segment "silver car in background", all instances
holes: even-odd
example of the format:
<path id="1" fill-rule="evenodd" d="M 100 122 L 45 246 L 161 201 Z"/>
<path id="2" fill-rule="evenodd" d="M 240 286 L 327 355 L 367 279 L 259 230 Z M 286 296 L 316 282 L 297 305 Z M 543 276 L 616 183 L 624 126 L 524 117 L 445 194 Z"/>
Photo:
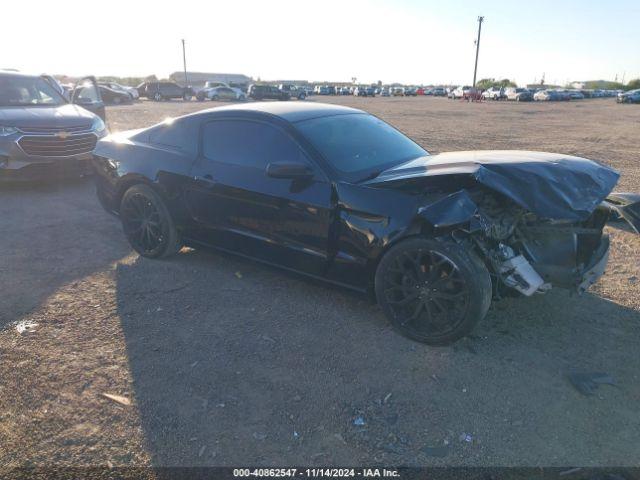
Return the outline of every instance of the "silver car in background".
<path id="1" fill-rule="evenodd" d="M 48 180 L 57 177 L 90 173 L 93 151 L 98 140 L 108 134 L 104 120 L 105 110 L 95 79 L 91 77 L 82 80 L 71 92 L 71 101 L 67 100 L 45 77 L 8 72 L 0 72 L 0 181 L 21 181 Z"/>
<path id="2" fill-rule="evenodd" d="M 516 101 L 532 101 L 533 97 L 532 93 L 526 88 L 519 88 L 509 87 L 511 88 L 506 88 L 504 93 L 507 100 Z"/>
<path id="3" fill-rule="evenodd" d="M 533 97 L 535 101 L 558 101 L 562 99 L 559 94 L 556 90 L 550 89 L 541 90 L 536 92 Z"/>

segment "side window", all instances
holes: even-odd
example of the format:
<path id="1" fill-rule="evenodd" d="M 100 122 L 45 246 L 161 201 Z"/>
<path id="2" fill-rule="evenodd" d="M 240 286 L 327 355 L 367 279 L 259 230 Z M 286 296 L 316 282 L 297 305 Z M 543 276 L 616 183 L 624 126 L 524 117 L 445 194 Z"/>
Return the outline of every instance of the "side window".
<path id="1" fill-rule="evenodd" d="M 197 143 L 192 137 L 191 130 L 188 126 L 187 122 L 181 121 L 177 121 L 172 123 L 161 124 L 155 127 L 150 134 L 149 139 L 150 143 L 159 145 L 172 147 L 179 150 L 190 151 Z"/>
<path id="2" fill-rule="evenodd" d="M 203 127 L 203 154 L 207 159 L 217 162 L 264 170 L 269 163 L 276 162 L 299 162 L 308 163 L 304 154 L 298 145 L 285 133 L 276 127 L 263 123 L 241 120 L 222 120 L 210 122 Z"/>

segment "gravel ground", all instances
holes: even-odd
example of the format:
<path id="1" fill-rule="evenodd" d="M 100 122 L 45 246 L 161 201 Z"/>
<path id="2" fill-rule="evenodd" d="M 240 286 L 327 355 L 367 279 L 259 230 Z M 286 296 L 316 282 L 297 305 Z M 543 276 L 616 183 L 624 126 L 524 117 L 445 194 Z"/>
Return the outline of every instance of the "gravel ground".
<path id="1" fill-rule="evenodd" d="M 508 299 L 495 304 L 472 336 L 450 347 L 433 348 L 412 342 L 392 332 L 379 309 L 362 297 L 230 256 L 187 249 L 168 261 L 140 259 L 127 245 L 117 220 L 102 212 L 89 181 L 0 190 L 0 379 L 0 473 L 20 466 L 359 465 L 369 464 L 503 466 L 640 466 L 640 313 L 640 237 L 612 229 L 613 252 L 607 274 L 582 298 L 561 291 L 526 299 Z M 432 152 L 467 149 L 526 149 L 563 152 L 601 160 L 622 171 L 621 190 L 640 191 L 640 108 L 602 99 L 550 104 L 493 103 L 471 104 L 436 98 L 333 98 L 326 101 L 361 107 L 396 125 Z M 214 104 L 145 102 L 107 109 L 112 131 L 136 128 Z M 601 385 L 592 397 L 582 396 L 565 377 L 570 371 L 607 372 L 617 385 Z"/>

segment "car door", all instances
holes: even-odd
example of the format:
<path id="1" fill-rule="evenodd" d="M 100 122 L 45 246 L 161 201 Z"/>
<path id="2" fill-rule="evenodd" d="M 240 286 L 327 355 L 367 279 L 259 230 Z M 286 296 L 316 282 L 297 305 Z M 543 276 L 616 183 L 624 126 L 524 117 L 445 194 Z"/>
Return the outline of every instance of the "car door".
<path id="1" fill-rule="evenodd" d="M 292 136 L 283 128 L 267 122 L 244 119 L 219 119 L 204 123 L 201 133 L 201 150 L 192 170 L 192 183 L 187 193 L 187 206 L 201 240 L 238 253 L 314 275 L 324 275 L 327 267 L 329 231 L 332 218 L 331 186 L 323 172 L 312 162 Z M 273 177 L 273 165 L 291 165 L 306 169 L 310 173 L 304 178 Z"/>
<path id="2" fill-rule="evenodd" d="M 220 98 L 226 100 L 234 100 L 235 98 L 235 92 L 229 88 L 223 87 L 219 89 L 220 93 Z"/>
<path id="3" fill-rule="evenodd" d="M 102 98 L 100 90 L 94 77 L 85 77 L 77 83 L 73 91 L 71 98 L 72 103 L 76 104 L 97 115 L 104 120 L 106 120 L 106 115 L 104 102 Z"/>

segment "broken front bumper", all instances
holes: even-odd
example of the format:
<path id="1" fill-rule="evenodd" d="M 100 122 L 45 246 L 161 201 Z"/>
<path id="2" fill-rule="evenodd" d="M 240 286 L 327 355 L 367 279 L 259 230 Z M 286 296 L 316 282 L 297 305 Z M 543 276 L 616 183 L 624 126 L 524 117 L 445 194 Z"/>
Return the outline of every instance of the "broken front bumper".
<path id="1" fill-rule="evenodd" d="M 609 237 L 605 234 L 602 238 L 602 242 L 600 248 L 593 254 L 593 263 L 584 270 L 581 281 L 577 286 L 577 290 L 579 294 L 583 293 L 592 285 L 597 282 L 604 273 L 608 262 L 610 247 Z"/>

